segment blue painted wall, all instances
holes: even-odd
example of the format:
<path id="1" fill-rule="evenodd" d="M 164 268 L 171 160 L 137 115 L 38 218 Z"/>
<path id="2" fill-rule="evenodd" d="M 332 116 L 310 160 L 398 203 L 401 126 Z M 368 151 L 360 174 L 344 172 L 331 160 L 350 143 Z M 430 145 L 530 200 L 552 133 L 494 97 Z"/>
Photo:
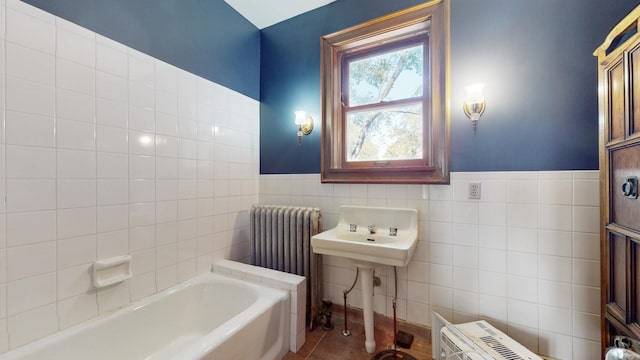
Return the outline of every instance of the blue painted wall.
<path id="1" fill-rule="evenodd" d="M 451 21 L 451 166 L 453 171 L 572 170 L 598 168 L 597 63 L 592 53 L 614 25 L 638 4 L 638 0 L 534 0 L 452 0 Z M 320 61 L 319 40 L 321 36 L 421 2 L 409 1 L 367 0 L 365 7 L 362 0 L 342 0 L 265 29 L 261 33 L 261 173 L 318 173 L 320 169 Z M 465 85 L 479 81 L 484 82 L 487 107 L 474 136 L 471 124 L 461 110 Z M 304 137 L 302 146 L 298 147 L 292 112 L 297 109 L 304 109 L 316 118 L 316 128 L 312 134 Z"/>
<path id="2" fill-rule="evenodd" d="M 23 0 L 26 2 L 145 53 L 246 95 L 255 99 L 260 98 L 260 33 L 258 29 L 222 0 Z"/>

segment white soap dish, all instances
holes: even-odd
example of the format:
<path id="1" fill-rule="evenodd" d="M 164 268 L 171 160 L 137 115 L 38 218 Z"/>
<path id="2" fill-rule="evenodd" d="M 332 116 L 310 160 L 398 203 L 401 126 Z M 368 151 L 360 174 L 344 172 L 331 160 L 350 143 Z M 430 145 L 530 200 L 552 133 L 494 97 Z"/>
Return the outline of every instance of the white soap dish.
<path id="1" fill-rule="evenodd" d="M 132 276 L 130 264 L 131 258 L 130 254 L 97 261 L 93 265 L 93 283 L 95 288 L 101 288 L 116 284 L 128 279 Z"/>

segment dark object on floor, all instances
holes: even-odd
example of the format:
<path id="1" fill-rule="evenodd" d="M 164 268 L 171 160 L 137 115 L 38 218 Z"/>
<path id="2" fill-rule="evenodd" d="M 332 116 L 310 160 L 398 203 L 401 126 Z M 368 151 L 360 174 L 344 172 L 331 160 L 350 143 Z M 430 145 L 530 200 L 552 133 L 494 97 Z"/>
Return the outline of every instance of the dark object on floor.
<path id="1" fill-rule="evenodd" d="M 331 301 L 327 300 L 322 300 L 322 306 L 319 312 L 318 318 L 319 322 L 322 326 L 323 330 L 328 331 L 333 330 L 334 326 L 331 322 L 332 311 L 333 305 Z"/>
<path id="2" fill-rule="evenodd" d="M 372 360 L 397 359 L 408 360 L 417 360 L 416 358 L 412 356 L 407 353 L 397 350 L 390 349 L 388 350 L 384 350 L 380 352 L 379 352 L 372 357 Z"/>
<path id="3" fill-rule="evenodd" d="M 398 331 L 397 336 L 397 341 L 396 345 L 406 349 L 410 349 L 414 339 L 414 335 L 407 333 L 403 331 Z"/>

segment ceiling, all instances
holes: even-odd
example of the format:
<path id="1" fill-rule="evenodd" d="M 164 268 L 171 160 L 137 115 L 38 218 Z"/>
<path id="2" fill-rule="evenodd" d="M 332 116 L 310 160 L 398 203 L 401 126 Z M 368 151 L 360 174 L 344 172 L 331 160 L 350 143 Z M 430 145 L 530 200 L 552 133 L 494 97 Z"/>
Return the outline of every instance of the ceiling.
<path id="1" fill-rule="evenodd" d="M 258 28 L 262 29 L 285 20 L 336 1 L 336 0 L 240 0 L 224 0 L 233 8 Z"/>

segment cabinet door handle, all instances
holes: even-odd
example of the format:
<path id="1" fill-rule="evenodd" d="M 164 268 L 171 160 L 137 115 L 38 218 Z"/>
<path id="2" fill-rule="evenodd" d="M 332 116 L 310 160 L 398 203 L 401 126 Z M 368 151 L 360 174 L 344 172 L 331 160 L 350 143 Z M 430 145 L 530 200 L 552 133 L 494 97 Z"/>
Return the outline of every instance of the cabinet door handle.
<path id="1" fill-rule="evenodd" d="M 636 199 L 638 198 L 638 178 L 636 177 L 628 177 L 624 183 L 622 185 L 621 189 L 624 196 L 629 198 Z"/>

